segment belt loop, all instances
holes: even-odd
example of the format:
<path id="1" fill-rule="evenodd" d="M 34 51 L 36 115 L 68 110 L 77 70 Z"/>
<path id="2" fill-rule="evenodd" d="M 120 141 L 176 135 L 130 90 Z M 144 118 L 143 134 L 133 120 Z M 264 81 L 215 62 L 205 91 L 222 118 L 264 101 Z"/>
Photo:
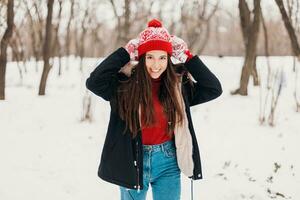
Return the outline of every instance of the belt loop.
<path id="1" fill-rule="evenodd" d="M 161 146 L 162 152 L 164 152 L 164 145 L 162 143 Z"/>

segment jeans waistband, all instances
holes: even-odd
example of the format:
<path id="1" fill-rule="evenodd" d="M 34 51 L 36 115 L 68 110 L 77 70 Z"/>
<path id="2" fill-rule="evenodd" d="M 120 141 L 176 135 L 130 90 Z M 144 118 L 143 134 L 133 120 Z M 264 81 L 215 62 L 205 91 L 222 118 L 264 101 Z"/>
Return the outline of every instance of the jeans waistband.
<path id="1" fill-rule="evenodd" d="M 169 140 L 169 141 L 159 144 L 153 145 L 143 145 L 143 150 L 146 151 L 154 151 L 152 152 L 160 151 L 164 151 L 164 149 L 166 149 L 175 148 L 175 144 L 173 140 Z"/>

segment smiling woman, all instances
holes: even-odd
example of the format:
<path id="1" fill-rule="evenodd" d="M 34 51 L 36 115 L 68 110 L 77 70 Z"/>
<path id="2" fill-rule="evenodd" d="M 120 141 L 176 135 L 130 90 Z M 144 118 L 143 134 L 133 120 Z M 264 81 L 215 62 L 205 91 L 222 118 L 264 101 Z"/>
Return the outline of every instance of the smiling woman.
<path id="1" fill-rule="evenodd" d="M 157 78 L 166 70 L 168 61 L 167 58 L 167 53 L 166 51 L 158 50 L 153 50 L 146 53 L 146 64 L 147 70 L 150 76 L 155 79 Z"/>
<path id="2" fill-rule="evenodd" d="M 130 40 L 125 47 L 121 47 L 106 58 L 90 75 L 86 82 L 87 88 L 97 95 L 110 102 L 111 107 L 110 120 L 103 149 L 98 172 L 99 177 L 106 181 L 120 186 L 120 195 L 122 200 L 145 200 L 148 189 L 151 185 L 154 200 L 179 200 L 181 195 L 181 172 L 192 180 L 202 179 L 202 174 L 199 150 L 190 112 L 190 107 L 216 98 L 222 94 L 222 88 L 220 82 L 198 57 L 191 54 L 183 40 L 175 36 L 170 35 L 162 25 L 160 21 L 154 19 L 149 22 L 147 28 L 139 34 L 138 38 Z M 171 62 L 171 56 L 181 62 L 180 70 Z M 133 67 L 128 64 L 132 59 L 139 62 Z M 190 75 L 194 78 L 196 82 L 189 80 Z M 125 68 L 129 67 L 130 73 Z"/>

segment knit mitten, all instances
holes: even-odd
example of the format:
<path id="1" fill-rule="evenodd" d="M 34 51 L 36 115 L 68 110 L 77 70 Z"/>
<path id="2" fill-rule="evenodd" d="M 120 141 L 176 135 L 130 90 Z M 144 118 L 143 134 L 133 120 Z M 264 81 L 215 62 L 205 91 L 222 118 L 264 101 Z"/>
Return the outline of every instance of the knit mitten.
<path id="1" fill-rule="evenodd" d="M 138 59 L 138 51 L 137 49 L 139 45 L 139 39 L 137 38 L 133 39 L 132 39 L 124 46 L 126 47 L 124 47 L 130 56 L 130 60 L 135 61 L 139 60 Z"/>
<path id="2" fill-rule="evenodd" d="M 193 56 L 189 50 L 187 45 L 185 41 L 178 37 L 174 35 L 171 36 L 172 48 L 172 56 L 176 59 L 183 63 L 187 62 L 189 59 L 193 57 Z"/>

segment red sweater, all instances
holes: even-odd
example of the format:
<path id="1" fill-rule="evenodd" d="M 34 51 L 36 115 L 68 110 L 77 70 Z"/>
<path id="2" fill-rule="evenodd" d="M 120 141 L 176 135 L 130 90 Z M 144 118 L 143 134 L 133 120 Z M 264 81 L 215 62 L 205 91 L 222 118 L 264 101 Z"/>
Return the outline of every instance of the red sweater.
<path id="1" fill-rule="evenodd" d="M 163 113 L 163 108 L 158 98 L 158 93 L 161 81 L 161 77 L 160 77 L 156 79 L 152 79 L 152 94 L 154 110 L 154 116 L 156 120 L 155 124 L 151 126 L 147 127 L 144 126 L 143 120 L 142 121 L 142 143 L 145 145 L 149 145 L 160 144 L 172 139 L 168 136 L 167 131 L 168 122 L 167 124 L 167 118 L 164 112 Z M 143 112 L 141 118 L 144 119 L 144 117 Z"/>

